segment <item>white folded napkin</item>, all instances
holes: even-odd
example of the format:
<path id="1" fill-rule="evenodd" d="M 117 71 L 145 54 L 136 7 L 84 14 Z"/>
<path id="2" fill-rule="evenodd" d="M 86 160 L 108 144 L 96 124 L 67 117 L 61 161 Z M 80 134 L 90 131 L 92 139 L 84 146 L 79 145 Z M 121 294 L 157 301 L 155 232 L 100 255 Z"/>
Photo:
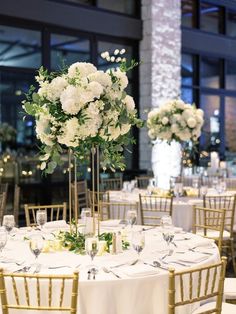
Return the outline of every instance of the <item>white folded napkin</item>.
<path id="1" fill-rule="evenodd" d="M 153 268 L 150 266 L 142 264 L 137 264 L 139 265 L 129 266 L 125 267 L 123 270 L 124 274 L 130 277 L 140 277 L 154 275 L 158 273 L 160 271 L 157 269 Z"/>
<path id="2" fill-rule="evenodd" d="M 68 226 L 65 220 L 56 220 L 58 221 L 53 221 L 45 223 L 44 228 L 64 228 L 68 227 Z"/>
<path id="3" fill-rule="evenodd" d="M 195 237 L 190 240 L 188 244 L 187 244 L 189 248 L 206 247 L 212 247 L 212 245 L 215 241 L 212 239 L 210 239 L 202 237 Z"/>
<path id="4" fill-rule="evenodd" d="M 201 253 L 195 252 L 186 252 L 185 254 L 181 254 L 178 258 L 179 261 L 194 263 L 199 263 L 209 258 L 209 256 L 207 256 Z"/>
<path id="5" fill-rule="evenodd" d="M 118 227 L 120 222 L 120 221 L 119 219 L 115 219 L 113 220 L 106 220 L 101 222 L 101 226 L 104 227 Z"/>

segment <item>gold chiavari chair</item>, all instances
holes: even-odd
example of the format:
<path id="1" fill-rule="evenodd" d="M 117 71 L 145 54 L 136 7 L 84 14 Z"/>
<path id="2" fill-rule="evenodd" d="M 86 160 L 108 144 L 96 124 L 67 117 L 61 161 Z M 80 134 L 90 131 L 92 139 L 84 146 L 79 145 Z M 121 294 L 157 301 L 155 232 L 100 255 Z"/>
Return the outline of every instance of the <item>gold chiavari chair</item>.
<path id="1" fill-rule="evenodd" d="M 227 190 L 235 190 L 236 192 L 236 178 L 227 178 L 225 179 Z"/>
<path id="2" fill-rule="evenodd" d="M 39 311 L 53 311 L 58 313 L 60 311 L 66 311 L 67 313 L 76 314 L 77 310 L 77 305 L 79 285 L 79 273 L 75 272 L 71 275 L 50 275 L 30 274 L 24 273 L 20 274 L 14 273 L 7 273 L 3 272 L 3 269 L 0 269 L 0 292 L 2 308 L 2 314 L 9 314 L 9 310 L 14 309 L 24 314 L 26 310 L 30 311 L 34 310 Z M 47 298 L 46 294 L 42 294 L 42 286 L 45 290 L 46 283 L 48 286 Z M 64 294 L 70 291 L 70 299 Z M 54 289 L 56 285 L 58 289 Z"/>
<path id="3" fill-rule="evenodd" d="M 20 187 L 17 185 L 15 185 L 14 190 L 13 207 L 13 212 L 15 220 L 16 226 L 20 225 L 19 224 L 19 218 L 20 202 Z"/>
<path id="4" fill-rule="evenodd" d="M 24 209 L 25 207 L 25 211 L 26 225 L 29 226 L 33 226 L 37 224 L 36 219 L 36 212 L 39 210 L 46 210 L 48 219 L 50 221 L 58 220 L 61 219 L 66 220 L 67 207 L 67 203 L 65 201 L 63 204 L 55 205 L 41 205 L 33 206 L 25 204 Z"/>
<path id="5" fill-rule="evenodd" d="M 110 196 L 109 191 L 99 192 L 95 191 L 94 193 L 92 192 L 94 191 L 88 190 L 88 205 L 91 209 L 93 202 L 93 195 L 94 195 L 94 201 L 95 207 L 95 211 L 97 211 L 98 203 L 98 199 L 99 201 L 100 202 L 110 202 Z"/>
<path id="6" fill-rule="evenodd" d="M 138 214 L 138 204 L 136 203 L 115 202 L 101 202 L 99 203 L 100 209 L 100 218 L 101 220 L 110 219 L 122 219 L 122 220 L 126 219 L 126 214 L 128 210 L 136 210 Z"/>
<path id="7" fill-rule="evenodd" d="M 144 225 L 160 225 L 160 221 L 163 216 L 166 215 L 172 215 L 173 197 L 157 196 L 150 195 L 152 196 L 141 195 L 140 193 L 139 197 L 139 201 L 141 214 L 141 224 Z"/>
<path id="8" fill-rule="evenodd" d="M 208 208 L 215 209 L 225 209 L 225 218 L 223 236 L 222 248 L 227 250 L 230 254 L 232 259 L 234 271 L 236 275 L 236 266 L 234 248 L 234 221 L 236 206 L 236 195 L 218 195 L 216 196 L 204 196 L 203 201 L 203 206 Z"/>
<path id="9" fill-rule="evenodd" d="M 219 249 L 220 255 L 222 250 L 223 235 L 224 229 L 225 213 L 225 209 L 214 209 L 194 206 L 193 209 L 193 225 L 192 229 L 193 233 L 212 239 L 216 241 Z"/>
<path id="10" fill-rule="evenodd" d="M 231 314 L 236 313 L 236 307 L 231 304 L 223 303 L 223 290 L 227 258 L 223 256 L 220 263 L 215 264 L 199 268 L 195 268 L 190 270 L 175 272 L 175 269 L 169 269 L 169 297 L 168 314 L 174 314 L 178 311 L 175 309 L 184 306 L 194 307 L 195 302 L 205 302 L 196 310 L 189 310 L 185 313 L 194 314 L 222 314 Z M 213 296 L 217 301 L 212 301 Z"/>
<path id="11" fill-rule="evenodd" d="M 122 177 L 118 177 L 120 178 L 115 178 L 103 179 L 102 177 L 101 182 L 101 187 L 102 191 L 117 190 L 121 190 L 123 186 L 123 181 Z"/>
<path id="12" fill-rule="evenodd" d="M 236 304 L 236 278 L 225 278 L 224 287 L 224 300 L 227 302 L 231 303 Z"/>
<path id="13" fill-rule="evenodd" d="M 87 182 L 88 181 L 85 180 L 77 182 L 77 187 L 78 205 L 78 209 L 81 210 L 83 208 L 88 207 L 88 203 L 87 188 Z M 72 206 L 74 210 L 74 184 L 72 184 Z"/>
<path id="14" fill-rule="evenodd" d="M 153 178 L 149 176 L 138 176 L 134 178 L 136 179 L 134 180 L 137 180 L 137 187 L 141 189 L 146 189 L 149 184 L 149 180 Z"/>
<path id="15" fill-rule="evenodd" d="M 6 192 L 2 192 L 1 194 L 0 192 L 0 223 L 2 223 L 3 216 L 6 208 L 6 199 L 7 195 Z"/>

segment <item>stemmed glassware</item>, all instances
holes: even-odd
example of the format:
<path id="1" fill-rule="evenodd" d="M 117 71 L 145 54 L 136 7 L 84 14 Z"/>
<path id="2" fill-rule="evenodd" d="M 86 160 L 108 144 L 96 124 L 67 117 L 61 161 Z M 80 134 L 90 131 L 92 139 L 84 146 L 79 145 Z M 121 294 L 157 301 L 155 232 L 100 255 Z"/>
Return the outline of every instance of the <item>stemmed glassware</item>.
<path id="1" fill-rule="evenodd" d="M 36 213 L 36 221 L 41 230 L 42 230 L 43 227 L 47 221 L 47 214 L 46 210 L 38 210 Z"/>
<path id="2" fill-rule="evenodd" d="M 36 266 L 37 265 L 38 265 L 37 261 L 39 256 L 43 249 L 44 245 L 44 238 L 39 234 L 35 234 L 31 236 L 29 242 L 29 246 L 31 251 L 35 257 Z"/>
<path id="3" fill-rule="evenodd" d="M 164 216 L 161 218 L 161 222 L 162 232 L 163 238 L 167 244 L 169 251 L 169 246 L 173 241 L 175 233 L 174 232 L 174 227 L 173 225 L 171 216 Z"/>
<path id="4" fill-rule="evenodd" d="M 5 228 L 6 232 L 7 230 L 8 235 L 10 235 L 10 233 L 13 229 L 15 225 L 15 222 L 14 215 L 4 215 L 3 219 L 3 223 L 2 224 Z"/>
<path id="5" fill-rule="evenodd" d="M 94 258 L 97 254 L 99 249 L 99 242 L 97 238 L 95 237 L 88 237 L 85 241 L 85 247 L 86 253 L 90 256 L 92 263 L 94 259 Z M 95 267 L 92 265 L 90 265 L 90 267 Z"/>
<path id="6" fill-rule="evenodd" d="M 140 258 L 140 254 L 144 248 L 145 246 L 145 234 L 141 229 L 140 231 L 136 231 L 132 232 L 132 237 L 131 239 L 132 245 L 135 250 L 138 254 L 138 259 Z"/>
<path id="7" fill-rule="evenodd" d="M 179 198 L 183 193 L 183 184 L 181 183 L 175 183 L 174 189 L 174 193 L 176 197 L 177 201 L 178 204 L 179 202 Z"/>
<path id="8" fill-rule="evenodd" d="M 5 246 L 7 242 L 7 234 L 6 230 L 2 229 L 0 229 L 0 253 L 2 256 L 2 251 Z"/>
<path id="9" fill-rule="evenodd" d="M 202 196 L 206 196 L 208 192 L 208 187 L 206 186 L 201 186 L 200 191 L 200 195 Z"/>
<path id="10" fill-rule="evenodd" d="M 136 222 L 137 220 L 137 211 L 135 210 L 128 210 L 126 215 L 128 223 L 129 223 L 131 227 L 131 229 Z"/>

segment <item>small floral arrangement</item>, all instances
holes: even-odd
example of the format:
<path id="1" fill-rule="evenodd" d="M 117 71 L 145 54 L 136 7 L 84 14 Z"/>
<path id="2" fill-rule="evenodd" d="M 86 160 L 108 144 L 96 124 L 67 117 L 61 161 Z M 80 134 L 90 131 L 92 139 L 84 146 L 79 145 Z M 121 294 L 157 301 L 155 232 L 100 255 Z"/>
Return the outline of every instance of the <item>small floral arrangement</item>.
<path id="1" fill-rule="evenodd" d="M 41 170 L 45 170 L 46 173 L 52 173 L 61 160 L 61 155 L 64 148 L 71 149 L 81 162 L 88 157 L 93 146 L 99 146 L 101 153 L 101 165 L 103 169 L 109 168 L 114 171 L 117 167 L 123 170 L 125 166 L 123 162 L 123 146 L 127 145 L 134 140 L 129 134 L 132 125 L 141 126 L 142 122 L 137 117 L 137 112 L 133 98 L 125 92 L 128 82 L 126 72 L 138 64 L 133 59 L 128 66 L 125 60 L 121 60 L 119 68 L 111 68 L 105 72 L 98 69 L 91 63 L 79 62 L 72 64 L 69 68 L 57 73 L 53 72 L 49 73 L 42 66 L 36 79 L 40 87 L 35 92 L 35 87 L 31 87 L 29 92 L 23 102 L 23 107 L 26 112 L 36 118 L 36 132 L 37 138 L 42 142 L 41 153 Z"/>
<path id="2" fill-rule="evenodd" d="M 158 139 L 165 140 L 170 143 L 173 139 L 178 142 L 192 141 L 193 143 L 197 141 L 201 134 L 201 129 L 203 125 L 204 121 L 204 112 L 200 109 L 196 109 L 195 105 L 186 104 L 181 100 L 170 100 L 165 103 L 160 107 L 154 109 L 148 113 L 147 127 L 149 128 L 148 134 L 151 139 L 154 140 Z"/>
<path id="3" fill-rule="evenodd" d="M 15 140 L 16 136 L 16 130 L 10 125 L 9 124 L 4 122 L 5 123 L 0 123 L 0 142 L 11 142 Z"/>

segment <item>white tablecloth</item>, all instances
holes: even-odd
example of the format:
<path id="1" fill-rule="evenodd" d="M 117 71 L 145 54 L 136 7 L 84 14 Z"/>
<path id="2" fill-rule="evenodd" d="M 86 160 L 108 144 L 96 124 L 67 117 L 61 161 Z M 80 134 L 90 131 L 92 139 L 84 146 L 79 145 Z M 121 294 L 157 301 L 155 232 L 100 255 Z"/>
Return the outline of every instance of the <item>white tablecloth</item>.
<path id="1" fill-rule="evenodd" d="M 137 258 L 137 254 L 132 248 L 120 254 L 115 255 L 107 254 L 103 256 L 96 256 L 94 262 L 96 266 L 100 269 L 95 280 L 87 280 L 87 276 L 88 266 L 91 262 L 89 256 L 82 256 L 67 251 L 47 253 L 41 253 L 38 262 L 42 264 L 41 273 L 72 273 L 74 268 L 77 266 L 80 272 L 79 294 L 78 307 L 78 314 L 168 314 L 168 271 L 159 268 L 155 268 L 143 264 L 143 262 L 151 263 L 160 258 L 166 253 L 166 245 L 163 240 L 162 234 L 158 228 L 145 231 L 146 239 L 146 244 L 141 256 L 141 261 L 137 264 L 133 266 L 126 266 Z M 208 243 L 208 247 L 202 242 L 202 238 L 195 235 L 184 233 L 177 233 L 175 236 L 176 249 L 172 244 L 171 248 L 175 249 L 174 254 L 168 260 L 173 263 L 168 265 L 179 269 L 206 265 L 219 261 L 219 255 L 216 246 Z M 28 247 L 28 242 L 22 240 L 24 234 L 17 234 L 14 238 L 8 241 L 7 245 L 2 252 L 6 259 L 12 258 L 12 261 L 24 262 L 28 265 L 35 261 Z M 203 260 L 197 263 L 191 261 L 185 263 L 189 266 L 184 267 L 174 263 L 176 261 L 183 260 L 184 252 L 191 255 L 192 260 L 197 253 L 190 252 L 189 248 L 198 246 L 197 244 L 204 245 L 196 249 L 213 253 L 209 255 L 202 254 Z M 113 274 L 104 272 L 101 266 L 111 267 L 122 263 L 126 263 L 126 265 L 112 269 L 121 276 L 121 279 L 116 278 Z M 1 263 L 0 266 L 5 268 L 9 271 L 13 271 L 21 267 L 13 263 Z M 190 308 L 184 308 L 178 313 L 183 314 L 190 314 Z M 121 228 L 118 224 L 115 228 L 113 223 L 113 228 L 106 227 L 106 231 L 116 230 Z M 50 267 L 61 266 L 70 266 L 66 268 L 50 269 Z M 50 238 L 50 234 L 48 230 L 45 236 Z M 19 313 L 19 311 L 10 311 L 11 314 Z M 142 228 L 139 226 L 134 226 L 134 230 Z M 143 270 L 139 277 L 139 269 Z M 46 287 L 45 287 L 42 293 L 46 293 Z M 26 236 L 31 236 L 29 231 Z M 32 310 L 31 314 L 37 313 Z M 130 233 L 127 231 L 128 238 Z M 124 230 L 129 230 L 128 227 Z"/>

